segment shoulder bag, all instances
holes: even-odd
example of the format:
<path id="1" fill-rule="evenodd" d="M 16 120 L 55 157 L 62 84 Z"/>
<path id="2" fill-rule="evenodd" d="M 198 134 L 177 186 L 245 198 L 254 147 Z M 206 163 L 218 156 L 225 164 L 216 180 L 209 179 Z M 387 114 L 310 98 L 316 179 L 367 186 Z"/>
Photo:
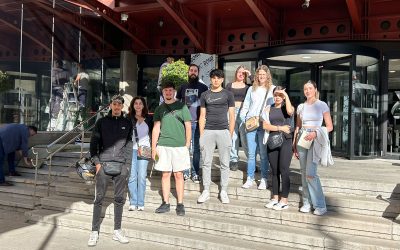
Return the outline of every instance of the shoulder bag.
<path id="1" fill-rule="evenodd" d="M 269 89 L 268 89 L 265 95 L 264 100 L 262 105 L 258 116 L 255 116 L 251 117 L 245 121 L 245 127 L 247 132 L 250 132 L 256 130 L 260 125 L 260 117 L 263 110 L 263 108 L 267 99 L 268 93 L 269 93 Z"/>
<path id="2" fill-rule="evenodd" d="M 124 164 L 125 163 L 120 162 L 116 162 L 115 161 L 111 162 L 105 162 L 101 163 L 101 165 L 103 169 L 105 174 L 111 176 L 117 176 L 121 174 L 122 168 Z"/>
<path id="3" fill-rule="evenodd" d="M 134 123 L 133 124 L 133 128 L 135 135 L 135 140 L 138 146 L 138 150 L 137 154 L 139 158 L 144 158 L 142 159 L 150 160 L 152 158 L 151 147 L 143 145 L 139 145 L 139 141 L 137 129 L 136 124 L 138 122 Z"/>

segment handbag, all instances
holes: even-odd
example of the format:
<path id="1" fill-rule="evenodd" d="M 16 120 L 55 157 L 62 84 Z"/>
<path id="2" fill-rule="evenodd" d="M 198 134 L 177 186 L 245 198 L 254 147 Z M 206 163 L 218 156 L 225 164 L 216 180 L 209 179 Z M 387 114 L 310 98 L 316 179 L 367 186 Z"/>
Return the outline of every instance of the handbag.
<path id="1" fill-rule="evenodd" d="M 267 141 L 268 148 L 271 150 L 273 150 L 282 146 L 284 140 L 284 136 L 282 132 L 277 132 L 279 133 L 270 134 Z"/>
<path id="2" fill-rule="evenodd" d="M 152 154 L 151 147 L 142 145 L 138 147 L 138 157 L 149 160 L 150 159 L 152 158 Z"/>
<path id="3" fill-rule="evenodd" d="M 260 125 L 260 118 L 264 107 L 266 102 L 269 91 L 269 89 L 268 89 L 265 95 L 264 100 L 262 105 L 258 116 L 255 116 L 251 117 L 245 121 L 245 127 L 247 132 L 250 132 L 256 130 Z"/>
<path id="4" fill-rule="evenodd" d="M 259 116 L 254 116 L 250 118 L 245 121 L 245 123 L 246 131 L 250 132 L 256 130 L 259 126 Z"/>
<path id="5" fill-rule="evenodd" d="M 116 176 L 120 175 L 122 170 L 123 164 L 122 162 L 105 162 L 101 163 L 101 164 L 105 174 L 111 176 Z"/>
<path id="6" fill-rule="evenodd" d="M 146 159 L 148 160 L 152 158 L 151 147 L 142 145 L 139 145 L 139 141 L 137 129 L 136 124 L 136 123 L 137 122 L 133 123 L 133 128 L 135 135 L 135 140 L 138 146 L 137 156 L 140 158 Z"/>
<path id="7" fill-rule="evenodd" d="M 308 133 L 307 131 L 303 131 L 299 137 L 297 142 L 297 146 L 299 146 L 305 149 L 310 149 L 310 148 L 312 144 L 313 140 L 305 140 L 305 136 L 306 137 Z"/>

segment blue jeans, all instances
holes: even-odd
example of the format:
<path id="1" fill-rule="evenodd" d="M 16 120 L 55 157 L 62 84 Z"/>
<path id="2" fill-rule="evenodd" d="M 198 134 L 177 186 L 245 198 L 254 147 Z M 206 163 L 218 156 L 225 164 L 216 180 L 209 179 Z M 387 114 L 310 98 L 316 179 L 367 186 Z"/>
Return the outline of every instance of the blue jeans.
<path id="1" fill-rule="evenodd" d="M 129 180 L 128 185 L 130 196 L 130 205 L 139 206 L 144 206 L 145 193 L 146 187 L 146 180 L 147 172 L 148 160 L 142 159 L 137 157 L 137 150 L 133 149 L 132 162 Z"/>
<path id="2" fill-rule="evenodd" d="M 199 174 L 200 156 L 200 148 L 199 141 L 200 135 L 199 133 L 198 122 L 193 122 L 192 120 L 192 128 L 191 126 L 192 132 L 191 145 L 190 149 L 193 159 L 191 170 L 192 176 L 195 176 Z M 184 174 L 185 175 L 189 176 L 190 175 L 190 171 L 185 169 Z"/>
<path id="3" fill-rule="evenodd" d="M 308 205 L 312 204 L 314 208 L 326 208 L 325 198 L 320 180 L 317 174 L 317 164 L 312 161 L 313 157 L 313 143 L 310 149 L 305 149 L 297 145 L 297 151 L 298 151 L 301 170 L 302 187 L 303 197 L 303 205 Z"/>
<path id="4" fill-rule="evenodd" d="M 268 179 L 269 160 L 268 162 L 267 146 L 263 144 L 264 130 L 262 127 L 257 128 L 259 129 L 246 133 L 248 152 L 247 176 L 254 179 L 254 176 L 256 164 L 256 153 L 259 152 L 261 160 L 261 177 Z"/>
<path id="5" fill-rule="evenodd" d="M 3 146 L 3 143 L 0 137 L 0 183 L 1 183 L 5 182 L 4 167 L 4 162 L 6 154 L 5 154 Z M 13 152 L 8 154 L 7 155 L 7 160 L 9 169 L 9 173 L 15 173 L 15 152 Z"/>
<path id="6" fill-rule="evenodd" d="M 239 138 L 244 151 L 246 155 L 247 158 L 248 156 L 248 151 L 247 146 L 246 133 L 244 123 L 240 118 L 240 108 L 235 107 L 235 116 L 236 118 L 234 132 L 232 138 L 232 147 L 230 153 L 230 161 L 233 162 L 238 162 L 239 158 L 238 154 L 239 150 Z"/>

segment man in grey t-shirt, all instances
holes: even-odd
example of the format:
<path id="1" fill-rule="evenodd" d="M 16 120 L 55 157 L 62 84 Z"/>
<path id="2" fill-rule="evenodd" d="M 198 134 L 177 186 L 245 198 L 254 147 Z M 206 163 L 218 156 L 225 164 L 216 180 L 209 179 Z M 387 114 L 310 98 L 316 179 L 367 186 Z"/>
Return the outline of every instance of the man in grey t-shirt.
<path id="1" fill-rule="evenodd" d="M 204 189 L 198 199 L 198 203 L 202 203 L 206 201 L 210 198 L 210 194 L 209 190 L 211 182 L 211 168 L 214 150 L 217 145 L 220 159 L 221 181 L 220 180 L 221 187 L 220 198 L 223 204 L 229 203 L 229 198 L 227 192 L 229 177 L 229 170 L 230 152 L 235 122 L 235 116 L 234 107 L 235 109 L 234 97 L 232 93 L 222 88 L 222 84 L 224 80 L 224 74 L 222 70 L 218 69 L 215 69 L 210 72 L 211 84 L 211 89 L 202 94 L 200 100 L 200 115 L 199 119 L 200 141 L 200 148 L 202 160 L 203 185 Z"/>

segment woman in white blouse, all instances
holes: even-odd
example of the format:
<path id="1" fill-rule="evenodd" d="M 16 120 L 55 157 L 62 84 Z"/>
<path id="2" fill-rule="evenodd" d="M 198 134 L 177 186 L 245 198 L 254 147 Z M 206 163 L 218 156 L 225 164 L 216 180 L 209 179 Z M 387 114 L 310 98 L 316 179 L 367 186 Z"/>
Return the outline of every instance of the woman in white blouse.
<path id="1" fill-rule="evenodd" d="M 140 154 L 140 146 L 145 146 L 150 147 L 150 137 L 153 125 L 152 117 L 148 116 L 148 110 L 145 99 L 142 97 L 134 97 L 130 104 L 128 118 L 131 119 L 134 128 L 132 137 L 133 143 L 133 151 L 132 162 L 128 186 L 130 197 L 130 202 L 129 211 L 135 211 L 133 210 L 144 211 L 144 202 L 146 186 L 147 167 L 150 160 L 139 156 Z"/>

